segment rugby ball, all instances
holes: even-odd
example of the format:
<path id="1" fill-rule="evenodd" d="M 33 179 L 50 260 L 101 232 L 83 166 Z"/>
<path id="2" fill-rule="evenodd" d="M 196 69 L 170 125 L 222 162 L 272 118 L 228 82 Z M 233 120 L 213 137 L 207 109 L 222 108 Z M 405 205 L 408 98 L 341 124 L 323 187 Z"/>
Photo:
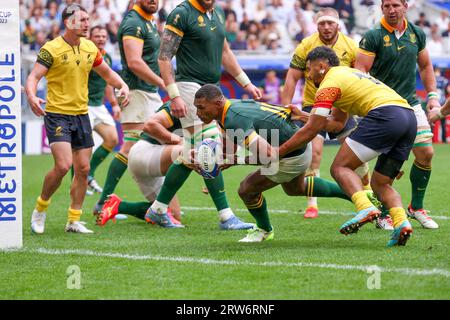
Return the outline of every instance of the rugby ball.
<path id="1" fill-rule="evenodd" d="M 220 147 L 219 143 L 215 140 L 210 138 L 207 138 L 202 141 L 197 150 L 197 162 L 200 168 L 200 172 L 203 177 L 207 179 L 212 179 L 218 176 L 220 172 L 218 162 L 218 155 L 220 155 Z"/>

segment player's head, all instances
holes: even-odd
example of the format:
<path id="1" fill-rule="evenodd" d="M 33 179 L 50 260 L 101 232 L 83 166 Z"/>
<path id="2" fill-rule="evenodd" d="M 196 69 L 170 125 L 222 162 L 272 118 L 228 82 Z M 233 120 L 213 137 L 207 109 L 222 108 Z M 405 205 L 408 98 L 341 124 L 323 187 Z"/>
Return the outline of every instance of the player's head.
<path id="1" fill-rule="evenodd" d="M 317 27 L 319 34 L 319 36 L 324 43 L 329 44 L 333 43 L 338 35 L 339 27 L 339 14 L 335 9 L 326 7 L 321 9 L 316 16 Z"/>
<path id="2" fill-rule="evenodd" d="M 84 7 L 78 4 L 73 4 L 68 6 L 63 10 L 62 15 L 62 19 L 67 32 L 73 33 L 79 37 L 87 37 L 89 30 L 89 15 Z"/>
<path id="3" fill-rule="evenodd" d="M 408 8 L 408 4 L 406 0 L 382 0 L 381 7 L 382 12 L 384 17 L 388 24 L 392 26 L 396 26 L 400 24 L 404 20 Z"/>
<path id="4" fill-rule="evenodd" d="M 213 120 L 219 120 L 222 114 L 225 98 L 221 90 L 218 86 L 210 84 L 206 84 L 197 91 L 195 95 L 194 104 L 197 109 L 197 116 L 205 123 L 209 123 Z"/>
<path id="5" fill-rule="evenodd" d="M 316 87 L 318 87 L 324 78 L 329 69 L 334 66 L 339 66 L 339 59 L 336 54 L 332 49 L 325 46 L 321 46 L 314 49 L 307 55 L 306 62 L 306 71 L 308 75 L 308 79 L 313 82 Z"/>
<path id="6" fill-rule="evenodd" d="M 136 0 L 136 4 L 146 13 L 149 14 L 153 14 L 157 12 L 159 7 L 159 0 Z"/>
<path id="7" fill-rule="evenodd" d="M 215 1 L 216 0 L 197 0 L 200 5 L 206 10 L 208 11 L 212 9 L 214 5 Z"/>
<path id="8" fill-rule="evenodd" d="M 93 27 L 92 27 L 90 31 L 90 40 L 93 41 L 96 46 L 100 49 L 104 49 L 108 36 L 108 34 L 105 26 L 101 25 L 97 25 Z"/>

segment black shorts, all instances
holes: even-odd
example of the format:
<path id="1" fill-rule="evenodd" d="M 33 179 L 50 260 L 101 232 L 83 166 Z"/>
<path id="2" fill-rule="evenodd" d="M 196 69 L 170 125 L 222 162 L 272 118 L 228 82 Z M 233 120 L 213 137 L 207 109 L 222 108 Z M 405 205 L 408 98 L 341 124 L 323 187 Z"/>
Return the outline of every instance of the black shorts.
<path id="1" fill-rule="evenodd" d="M 68 115 L 53 113 L 47 113 L 44 118 L 44 122 L 47 136 L 50 144 L 57 142 L 69 142 L 73 149 L 79 149 L 90 148 L 94 146 L 94 143 L 92 134 L 92 130 L 88 114 L 78 115 Z"/>
<path id="2" fill-rule="evenodd" d="M 357 126 L 357 122 L 355 117 L 350 115 L 344 127 L 340 132 L 334 133 L 329 132 L 323 130 L 318 133 L 320 135 L 325 139 L 327 138 L 327 132 L 328 136 L 329 140 L 332 140 L 347 136 L 348 134 L 354 130 Z M 303 111 L 310 113 L 313 107 L 311 106 L 306 106 L 302 108 L 302 112 Z M 303 126 L 303 124 L 299 126 Z"/>
<path id="3" fill-rule="evenodd" d="M 417 130 L 417 121 L 413 110 L 393 105 L 376 108 L 369 112 L 359 123 L 357 129 L 350 134 L 349 138 L 369 148 L 396 160 L 405 161 L 407 160 L 415 139 Z"/>

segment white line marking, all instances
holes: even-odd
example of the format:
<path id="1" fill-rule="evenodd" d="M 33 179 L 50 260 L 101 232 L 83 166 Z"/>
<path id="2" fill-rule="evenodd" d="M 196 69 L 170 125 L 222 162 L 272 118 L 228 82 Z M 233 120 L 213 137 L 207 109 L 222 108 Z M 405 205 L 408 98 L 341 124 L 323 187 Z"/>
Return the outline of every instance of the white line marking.
<path id="1" fill-rule="evenodd" d="M 220 260 L 205 258 L 182 257 L 182 256 L 175 257 L 154 255 L 139 255 L 102 252 L 98 252 L 90 250 L 64 249 L 63 250 L 55 249 L 37 248 L 39 249 L 27 249 L 9 250 L 4 252 L 23 252 L 52 255 L 71 255 L 88 256 L 142 261 L 143 260 L 193 263 L 209 265 L 223 265 L 246 266 L 273 267 L 316 268 L 342 270 L 359 270 L 365 272 L 374 267 L 369 265 L 345 265 L 321 263 L 297 262 L 265 261 L 267 262 L 238 261 L 232 260 Z M 439 276 L 450 277 L 450 271 L 443 269 L 439 269 L 395 268 L 388 268 L 376 266 L 381 272 L 390 272 L 400 273 L 406 275 L 433 276 Z"/>
<path id="2" fill-rule="evenodd" d="M 182 210 L 189 211 L 216 211 L 216 208 L 212 207 L 198 207 L 184 206 L 183 205 Z M 326 211 L 320 210 L 318 215 L 322 214 L 327 215 L 335 215 L 350 216 L 354 215 L 350 212 L 334 211 Z M 270 208 L 269 213 L 284 214 L 298 214 L 298 212 L 290 210 L 283 210 L 271 209 Z M 449 216 L 439 216 L 431 215 L 432 219 L 449 220 L 450 218 Z M 246 209 L 239 208 L 237 209 L 232 209 L 238 212 L 248 212 L 248 210 Z"/>

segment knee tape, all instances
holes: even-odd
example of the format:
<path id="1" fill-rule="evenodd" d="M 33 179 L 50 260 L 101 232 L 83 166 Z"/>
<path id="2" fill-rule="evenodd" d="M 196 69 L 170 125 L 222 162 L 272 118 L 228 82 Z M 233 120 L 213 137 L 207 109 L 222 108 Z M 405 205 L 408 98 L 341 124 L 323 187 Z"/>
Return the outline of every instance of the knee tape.
<path id="1" fill-rule="evenodd" d="M 374 170 L 379 173 L 392 179 L 394 179 L 397 177 L 404 162 L 405 161 L 390 158 L 387 156 L 383 154 L 379 156 Z"/>
<path id="2" fill-rule="evenodd" d="M 361 166 L 355 169 L 354 172 L 361 178 L 363 178 L 369 171 L 369 166 L 367 162 L 364 162 Z"/>

